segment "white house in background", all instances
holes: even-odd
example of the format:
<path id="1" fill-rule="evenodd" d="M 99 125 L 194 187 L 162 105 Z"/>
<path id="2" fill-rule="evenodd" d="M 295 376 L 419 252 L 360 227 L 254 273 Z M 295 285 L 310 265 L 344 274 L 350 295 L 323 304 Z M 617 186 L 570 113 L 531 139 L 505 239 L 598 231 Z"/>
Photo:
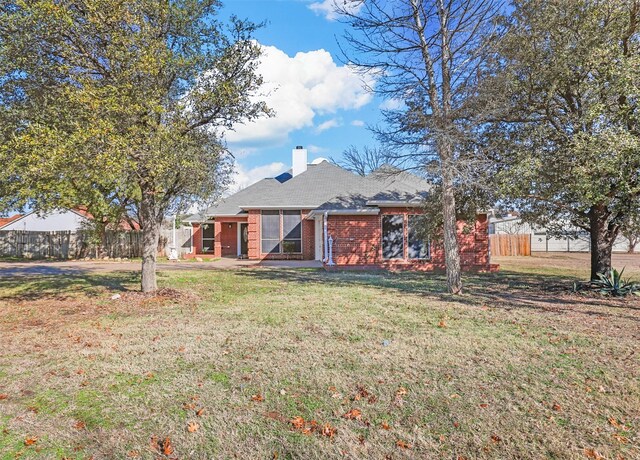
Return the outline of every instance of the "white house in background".
<path id="1" fill-rule="evenodd" d="M 11 216 L 4 224 L 0 220 L 0 230 L 45 231 L 76 231 L 86 226 L 90 221 L 87 215 L 79 211 L 68 209 L 61 209 L 50 213 L 39 216 L 36 212 L 31 212 L 21 216 Z"/>
<path id="2" fill-rule="evenodd" d="M 575 237 L 553 237 L 549 235 L 546 228 L 533 225 L 523 222 L 519 216 L 510 214 L 503 217 L 491 217 L 489 220 L 489 234 L 531 234 L 531 252 L 590 252 L 590 235 L 585 231 L 580 229 Z M 613 252 L 627 252 L 629 243 L 627 239 L 620 234 L 613 245 Z"/>

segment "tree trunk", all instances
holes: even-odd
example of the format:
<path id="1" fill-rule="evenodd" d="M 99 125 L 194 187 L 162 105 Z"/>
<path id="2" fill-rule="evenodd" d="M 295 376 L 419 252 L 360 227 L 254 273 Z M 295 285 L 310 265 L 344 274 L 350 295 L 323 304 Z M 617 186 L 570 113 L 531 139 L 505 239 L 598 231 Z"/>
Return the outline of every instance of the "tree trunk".
<path id="1" fill-rule="evenodd" d="M 152 292 L 157 290 L 156 271 L 156 265 L 157 251 L 159 240 L 161 223 L 156 214 L 154 194 L 143 191 L 143 197 L 140 206 L 140 214 L 142 229 L 142 242 L 143 246 L 141 288 L 143 292 Z"/>
<path id="2" fill-rule="evenodd" d="M 450 293 L 457 294 L 462 294 L 461 266 L 459 248 L 457 237 L 457 228 L 456 209 L 452 174 L 449 167 L 448 161 L 442 161 L 442 185 L 443 187 L 442 194 L 443 226 L 444 240 L 444 250 L 447 279 L 447 286 Z"/>
<path id="3" fill-rule="evenodd" d="M 593 281 L 598 279 L 598 274 L 604 273 L 610 271 L 612 267 L 611 257 L 613 244 L 618 232 L 616 227 L 612 228 L 608 225 L 608 213 L 604 208 L 599 206 L 591 209 L 589 213 L 590 220 L 591 272 L 590 278 Z"/>

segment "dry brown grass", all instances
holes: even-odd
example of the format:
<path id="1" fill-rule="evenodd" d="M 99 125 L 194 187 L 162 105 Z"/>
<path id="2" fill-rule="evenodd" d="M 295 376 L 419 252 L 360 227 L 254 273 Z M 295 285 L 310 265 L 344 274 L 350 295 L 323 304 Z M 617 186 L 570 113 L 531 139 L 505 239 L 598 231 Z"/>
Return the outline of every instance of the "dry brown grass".
<path id="1" fill-rule="evenodd" d="M 416 274 L 328 273 L 311 270 L 178 271 L 161 274 L 161 286 L 177 290 L 151 297 L 131 292 L 137 280 L 129 273 L 8 280 L 0 280 L 0 395 L 0 458 L 280 458 L 639 458 L 640 366 L 637 350 L 640 337 L 640 303 L 637 299 L 619 300 L 570 293 L 572 278 L 533 274 L 508 266 L 504 273 L 467 278 L 468 293 L 456 299 L 443 293 L 443 278 Z"/>

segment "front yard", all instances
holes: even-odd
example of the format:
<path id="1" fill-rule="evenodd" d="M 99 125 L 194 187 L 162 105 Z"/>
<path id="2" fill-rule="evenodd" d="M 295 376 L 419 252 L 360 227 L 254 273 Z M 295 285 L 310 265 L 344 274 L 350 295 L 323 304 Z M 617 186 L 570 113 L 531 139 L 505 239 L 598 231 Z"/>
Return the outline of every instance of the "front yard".
<path id="1" fill-rule="evenodd" d="M 160 274 L 161 294 L 150 298 L 135 292 L 138 274 L 126 273 L 34 277 L 30 279 L 0 278 L 0 458 L 302 458 L 469 458 L 640 458 L 640 396 L 640 301 L 571 294 L 571 277 L 558 270 L 522 270 L 508 262 L 501 273 L 467 278 L 467 293 L 457 299 L 444 294 L 444 277 L 418 274 L 331 273 L 315 270 L 246 269 L 235 271 L 171 271 Z"/>

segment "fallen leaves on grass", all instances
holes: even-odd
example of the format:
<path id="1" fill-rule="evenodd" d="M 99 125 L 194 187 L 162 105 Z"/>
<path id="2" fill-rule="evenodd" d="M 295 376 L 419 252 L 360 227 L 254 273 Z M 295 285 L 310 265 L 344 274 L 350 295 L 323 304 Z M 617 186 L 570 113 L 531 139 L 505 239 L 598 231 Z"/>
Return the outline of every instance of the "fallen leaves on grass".
<path id="1" fill-rule="evenodd" d="M 403 449 L 411 449 L 412 447 L 412 445 L 402 440 L 397 440 L 396 442 L 396 446 Z"/>
<path id="2" fill-rule="evenodd" d="M 24 445 L 26 446 L 30 446 L 36 444 L 38 439 L 37 437 L 27 437 L 24 441 Z"/>
<path id="3" fill-rule="evenodd" d="M 295 430 L 300 431 L 302 434 L 309 435 L 315 432 L 321 434 L 319 435 L 331 438 L 335 435 L 337 430 L 332 426 L 328 423 L 326 423 L 321 426 L 314 420 L 306 421 L 303 417 L 297 416 L 290 420 L 289 422 Z"/>
<path id="4" fill-rule="evenodd" d="M 381 424 L 381 428 L 385 430 L 390 430 L 391 428 L 389 424 L 385 421 L 384 420 Z"/>
<path id="5" fill-rule="evenodd" d="M 169 437 L 167 437 L 160 443 L 161 450 L 164 455 L 171 455 L 174 451 L 174 449 L 172 445 Z"/>
<path id="6" fill-rule="evenodd" d="M 447 326 L 446 322 L 443 320 L 441 320 L 438 324 L 438 328 L 446 328 Z"/>
<path id="7" fill-rule="evenodd" d="M 86 424 L 82 421 L 78 421 L 72 426 L 77 430 L 83 430 L 86 428 Z"/>
<path id="8" fill-rule="evenodd" d="M 594 449 L 590 448 L 585 448 L 584 451 L 585 456 L 592 459 L 599 460 L 604 460 L 605 457 L 604 457 L 600 454 Z"/>
<path id="9" fill-rule="evenodd" d="M 263 402 L 264 400 L 264 398 L 262 394 L 258 393 L 259 394 L 255 394 L 251 396 L 252 401 L 257 402 Z"/>
<path id="10" fill-rule="evenodd" d="M 200 409 L 196 411 L 196 416 L 201 417 L 203 416 L 205 412 L 205 408 L 200 408 Z"/>
<path id="11" fill-rule="evenodd" d="M 193 433 L 199 430 L 200 427 L 198 423 L 192 421 L 190 422 L 189 422 L 187 426 L 187 430 L 191 433 Z"/>
<path id="12" fill-rule="evenodd" d="M 628 443 L 628 438 L 619 434 L 613 434 L 614 439 L 615 439 L 619 442 L 624 444 Z"/>
<path id="13" fill-rule="evenodd" d="M 304 428 L 305 422 L 304 418 L 297 416 L 290 420 L 290 422 L 295 429 L 300 429 Z"/>
<path id="14" fill-rule="evenodd" d="M 552 407 L 552 408 L 554 411 L 558 411 L 558 412 L 562 411 L 562 407 L 557 403 L 554 403 Z"/>
<path id="15" fill-rule="evenodd" d="M 8 394 L 4 393 L 2 394 L 0 394 L 0 400 L 4 400 L 8 399 Z"/>
<path id="16" fill-rule="evenodd" d="M 501 442 L 501 438 L 498 436 L 494 434 L 495 435 L 491 435 L 491 441 L 496 444 L 500 443 Z"/>
<path id="17" fill-rule="evenodd" d="M 140 456 L 140 455 L 139 451 L 136 450 L 132 450 L 128 452 L 127 455 L 128 458 L 139 458 Z"/>
<path id="18" fill-rule="evenodd" d="M 615 418 L 611 417 L 608 420 L 609 424 L 616 428 L 621 428 L 621 424 Z"/>
<path id="19" fill-rule="evenodd" d="M 362 412 L 358 409 L 354 408 L 345 413 L 342 417 L 351 420 L 360 420 L 362 416 Z"/>
<path id="20" fill-rule="evenodd" d="M 323 426 L 321 434 L 324 436 L 331 438 L 335 435 L 337 431 L 335 427 L 331 426 L 329 423 L 325 423 Z"/>

